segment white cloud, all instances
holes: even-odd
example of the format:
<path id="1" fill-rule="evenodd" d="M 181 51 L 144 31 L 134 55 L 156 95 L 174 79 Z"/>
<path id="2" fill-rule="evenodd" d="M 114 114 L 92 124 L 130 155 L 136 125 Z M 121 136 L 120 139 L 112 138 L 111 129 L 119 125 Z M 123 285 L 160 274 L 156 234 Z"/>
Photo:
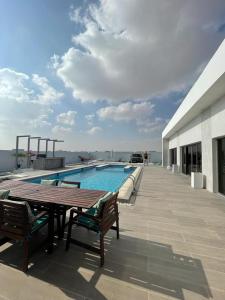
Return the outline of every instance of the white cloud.
<path id="1" fill-rule="evenodd" d="M 110 106 L 99 109 L 97 113 L 101 120 L 102 119 L 110 119 L 116 121 L 125 121 L 129 122 L 130 121 L 134 121 L 138 122 L 140 120 L 144 120 L 148 119 L 151 115 L 153 111 L 154 105 L 153 106 L 150 102 L 134 103 L 130 102 L 126 102 L 121 104 L 117 106 Z"/>
<path id="2" fill-rule="evenodd" d="M 30 102 L 47 105 L 55 103 L 58 100 L 63 96 L 63 92 L 58 92 L 55 88 L 50 85 L 46 77 L 41 77 L 37 74 L 33 74 L 31 79 L 27 74 L 18 72 L 12 69 L 6 68 L 2 68 L 0 71 L 0 101 L 14 101 L 22 103 L 23 102 Z"/>
<path id="3" fill-rule="evenodd" d="M 129 100 L 146 100 L 153 96 L 166 93 L 172 90 L 179 90 L 189 85 L 193 78 L 196 69 L 211 57 L 223 37 L 219 32 L 204 30 L 207 24 L 217 24 L 225 7 L 225 0 L 194 0 L 186 1 L 174 0 L 168 1 L 160 0 L 156 1 L 134 0 L 101 0 L 99 5 L 90 5 L 82 16 L 84 21 L 85 30 L 73 37 L 74 46 L 65 53 L 57 69 L 57 73 L 67 87 L 72 89 L 74 97 L 86 101 L 106 100 L 118 103 Z M 81 22 L 81 9 L 75 9 L 71 17 L 76 22 Z"/>
<path id="4" fill-rule="evenodd" d="M 49 104 L 54 103 L 58 100 L 63 97 L 64 94 L 61 92 L 59 92 L 49 84 L 48 79 L 44 77 L 42 77 L 37 74 L 33 74 L 32 79 L 33 83 L 35 83 L 38 87 L 42 93 L 37 95 L 37 101 L 43 104 Z"/>
<path id="5" fill-rule="evenodd" d="M 96 126 L 94 127 L 93 127 L 87 131 L 88 134 L 93 135 L 94 135 L 102 131 L 102 128 L 97 126 Z"/>
<path id="6" fill-rule="evenodd" d="M 30 120 L 29 123 L 31 127 L 38 128 L 43 127 L 47 127 L 51 126 L 51 122 L 48 121 L 48 117 L 50 116 L 47 115 L 41 115 L 39 116 L 35 119 Z"/>
<path id="7" fill-rule="evenodd" d="M 20 73 L 8 68 L 3 68 L 1 69 L 0 70 L 0 99 L 1 101 L 5 101 L 10 100 L 20 102 L 30 101 L 31 100 L 34 93 L 32 89 L 28 87 L 29 77 L 29 76 L 24 73 Z"/>
<path id="8" fill-rule="evenodd" d="M 65 127 L 57 125 L 52 128 L 52 132 L 59 135 L 62 134 L 67 133 L 72 131 L 72 128 L 68 127 Z"/>
<path id="9" fill-rule="evenodd" d="M 62 113 L 57 116 L 57 122 L 65 125 L 69 125 L 71 126 L 75 124 L 75 117 L 77 113 L 76 111 L 67 111 L 69 112 Z"/>
<path id="10" fill-rule="evenodd" d="M 4 137 L 4 141 L 0 142 L 0 147 L 5 147 L 7 144 L 14 148 L 14 140 L 16 135 L 21 134 L 28 134 L 32 132 L 32 134 L 42 135 L 46 134 L 46 130 L 49 131 L 51 124 L 50 118 L 53 111 L 52 107 L 58 99 L 63 95 L 51 86 L 46 78 L 38 75 L 34 75 L 31 77 L 24 73 L 18 72 L 12 69 L 6 68 L 2 68 L 0 71 L 0 101 L 1 105 L 0 122 L 0 135 Z"/>
<path id="11" fill-rule="evenodd" d="M 149 102 L 135 103 L 130 102 L 126 102 L 116 106 L 110 106 L 102 108 L 97 111 L 98 117 L 99 115 L 100 120 L 112 120 L 116 122 L 135 122 L 137 126 L 140 133 L 153 133 L 157 131 L 159 133 L 165 125 L 165 120 L 159 118 L 153 117 L 154 105 Z"/>
<path id="12" fill-rule="evenodd" d="M 46 66 L 51 69 L 51 68 L 53 69 L 57 69 L 59 67 L 60 63 L 60 56 L 55 54 L 51 57 L 50 58 L 50 63 Z"/>
<path id="13" fill-rule="evenodd" d="M 151 120 L 140 121 L 137 123 L 139 132 L 141 133 L 148 134 L 154 134 L 158 136 L 162 131 L 163 129 L 166 125 L 168 121 L 161 118 L 153 118 L 152 120 L 150 119 Z"/>
<path id="14" fill-rule="evenodd" d="M 69 15 L 70 20 L 76 23 L 83 23 L 83 19 L 81 15 L 81 7 L 76 8 L 75 9 L 73 5 L 71 5 Z"/>
<path id="15" fill-rule="evenodd" d="M 93 124 L 94 118 L 95 118 L 95 114 L 87 114 L 89 115 L 85 115 L 85 119 L 87 120 L 87 124 L 90 126 L 94 125 Z"/>

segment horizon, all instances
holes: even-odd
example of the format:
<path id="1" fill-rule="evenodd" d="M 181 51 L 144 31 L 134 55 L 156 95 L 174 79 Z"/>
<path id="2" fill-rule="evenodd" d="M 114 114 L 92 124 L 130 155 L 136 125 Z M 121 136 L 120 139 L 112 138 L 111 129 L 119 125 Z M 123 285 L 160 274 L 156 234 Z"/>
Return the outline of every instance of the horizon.
<path id="1" fill-rule="evenodd" d="M 125 152 L 140 151 L 161 151 L 161 133 L 198 77 L 225 37 L 225 1 L 219 0 L 193 1 L 183 2 L 174 0 L 169 3 L 162 1 L 127 0 L 73 1 L 48 0 L 11 2 L 2 0 L 0 4 L 0 101 L 1 105 L 0 122 L 0 149 L 11 150 L 15 147 L 17 135 L 27 132 L 32 135 L 55 138 L 64 140 L 63 151 L 112 151 Z M 25 142 L 21 140 L 21 147 L 25 147 Z M 36 147 L 32 141 L 31 149 Z"/>

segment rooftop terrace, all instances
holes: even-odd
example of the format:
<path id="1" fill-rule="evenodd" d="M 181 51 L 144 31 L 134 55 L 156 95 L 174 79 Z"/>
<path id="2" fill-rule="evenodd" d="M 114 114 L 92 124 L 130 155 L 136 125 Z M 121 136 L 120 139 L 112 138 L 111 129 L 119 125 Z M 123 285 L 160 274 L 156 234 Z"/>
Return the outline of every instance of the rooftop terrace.
<path id="1" fill-rule="evenodd" d="M 99 268 L 99 258 L 86 250 L 72 245 L 69 252 L 64 251 L 65 245 L 64 241 L 60 242 L 52 255 L 45 254 L 41 251 L 31 258 L 32 265 L 27 275 L 16 269 L 20 253 L 18 245 L 11 247 L 9 243 L 1 247 L 0 260 L 0 299 L 15 299 L 19 300 L 34 299 L 79 299 L 136 299 L 142 300 L 177 299 L 184 300 L 195 299 L 225 299 L 225 203 L 224 198 L 203 190 L 194 190 L 190 188 L 188 176 L 174 175 L 162 168 L 150 166 L 145 168 L 135 202 L 133 206 L 120 205 L 120 240 L 116 240 L 115 232 L 109 232 L 106 239 L 106 249 L 105 264 L 103 268 Z M 83 229 L 81 237 L 95 240 L 96 235 Z M 73 234 L 77 233 L 77 229 Z"/>

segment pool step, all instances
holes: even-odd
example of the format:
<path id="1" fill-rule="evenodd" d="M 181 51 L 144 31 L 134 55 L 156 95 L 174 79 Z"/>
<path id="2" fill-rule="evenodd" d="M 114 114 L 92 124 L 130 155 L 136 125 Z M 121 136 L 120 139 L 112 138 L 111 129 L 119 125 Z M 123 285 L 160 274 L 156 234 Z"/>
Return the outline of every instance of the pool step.
<path id="1" fill-rule="evenodd" d="M 101 170 L 110 166 L 109 164 L 104 164 L 96 166 L 96 170 Z"/>
<path id="2" fill-rule="evenodd" d="M 132 170 L 132 166 L 128 165 L 124 167 L 124 172 L 128 172 Z"/>

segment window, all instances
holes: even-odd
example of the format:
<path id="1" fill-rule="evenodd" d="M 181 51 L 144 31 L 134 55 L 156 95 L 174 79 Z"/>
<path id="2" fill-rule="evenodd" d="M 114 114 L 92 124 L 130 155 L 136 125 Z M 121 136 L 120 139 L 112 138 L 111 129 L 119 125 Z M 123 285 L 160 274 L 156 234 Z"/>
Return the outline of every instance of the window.
<path id="1" fill-rule="evenodd" d="M 197 143 L 195 144 L 187 145 L 182 147 L 182 172 L 185 174 L 191 174 L 191 172 L 201 172 L 202 170 L 202 160 L 201 143 Z"/>

